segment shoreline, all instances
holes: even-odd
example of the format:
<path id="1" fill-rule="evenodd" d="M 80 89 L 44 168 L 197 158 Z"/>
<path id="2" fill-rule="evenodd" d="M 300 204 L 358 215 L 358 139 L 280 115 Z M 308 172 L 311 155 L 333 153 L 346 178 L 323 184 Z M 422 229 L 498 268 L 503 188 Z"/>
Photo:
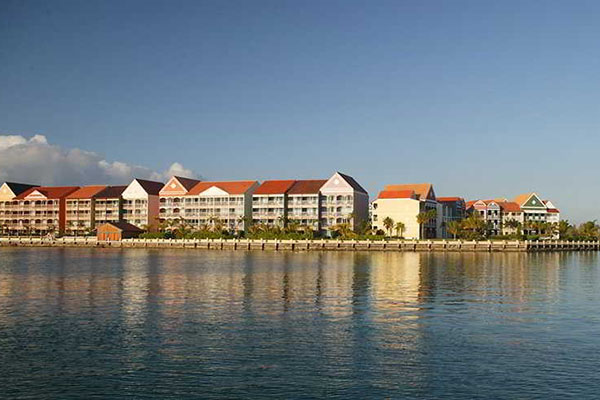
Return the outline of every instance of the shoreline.
<path id="1" fill-rule="evenodd" d="M 0 247 L 86 247 L 109 248 L 178 248 L 211 250 L 306 251 L 318 250 L 333 251 L 417 251 L 429 252 L 433 251 L 456 252 L 537 252 L 560 251 L 579 251 L 600 250 L 600 241 L 564 241 L 558 240 L 536 241 L 501 240 L 479 241 L 453 240 L 389 240 L 385 241 L 320 239 L 316 240 L 271 240 L 249 239 L 126 239 L 119 241 L 99 241 L 94 237 L 67 237 L 56 239 L 51 239 L 31 237 L 1 237 L 0 242 Z"/>

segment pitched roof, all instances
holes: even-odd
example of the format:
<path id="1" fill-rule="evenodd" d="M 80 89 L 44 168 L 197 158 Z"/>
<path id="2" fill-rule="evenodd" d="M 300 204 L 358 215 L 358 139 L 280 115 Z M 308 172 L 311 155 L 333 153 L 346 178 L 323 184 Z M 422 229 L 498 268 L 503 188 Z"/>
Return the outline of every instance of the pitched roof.
<path id="1" fill-rule="evenodd" d="M 353 189 L 359 192 L 361 192 L 365 194 L 368 194 L 366 190 L 352 177 L 348 175 L 342 173 L 338 171 L 337 173 L 345 180 L 347 181 L 347 183 L 351 185 Z"/>
<path id="2" fill-rule="evenodd" d="M 90 199 L 106 188 L 106 186 L 102 185 L 92 185 L 88 186 L 82 187 L 67 196 L 68 199 Z"/>
<path id="3" fill-rule="evenodd" d="M 413 190 L 419 199 L 423 199 L 423 200 L 427 199 L 433 187 L 431 183 L 424 183 L 420 184 L 398 184 L 386 185 L 384 189 L 387 190 Z"/>
<path id="4" fill-rule="evenodd" d="M 561 212 L 557 209 L 547 209 L 547 213 L 559 213 Z"/>
<path id="5" fill-rule="evenodd" d="M 190 178 L 175 176 L 173 176 L 185 189 L 189 191 L 191 189 L 201 181 L 199 180 Z"/>
<path id="6" fill-rule="evenodd" d="M 501 208 L 503 212 L 514 212 L 512 213 L 518 212 L 516 213 L 521 212 L 521 209 L 519 204 L 515 202 L 498 202 L 498 203 Z"/>
<path id="7" fill-rule="evenodd" d="M 254 194 L 258 195 L 279 194 L 283 194 L 287 193 L 296 181 L 294 180 L 268 180 L 270 181 L 265 181 L 255 190 Z"/>
<path id="8" fill-rule="evenodd" d="M 143 232 L 143 230 L 136 226 L 129 223 L 122 221 L 118 221 L 120 222 L 108 222 L 103 224 L 97 227 L 99 228 L 96 229 L 100 229 L 103 225 L 110 225 L 115 227 L 122 231 L 129 232 Z"/>
<path id="9" fill-rule="evenodd" d="M 464 201 L 464 199 L 460 197 L 438 197 L 435 199 L 439 202 L 453 202 Z"/>
<path id="10" fill-rule="evenodd" d="M 212 187 L 217 187 L 231 195 L 237 195 L 246 193 L 257 181 L 217 181 L 213 182 L 203 181 L 198 183 L 190 189 L 187 195 L 198 195 L 208 189 Z"/>
<path id="11" fill-rule="evenodd" d="M 288 194 L 318 194 L 321 188 L 328 180 L 297 180 L 291 188 L 289 189 Z"/>
<path id="12" fill-rule="evenodd" d="M 105 189 L 96 194 L 95 198 L 107 199 L 110 198 L 119 198 L 128 186 L 107 186 Z"/>
<path id="13" fill-rule="evenodd" d="M 16 196 L 31 188 L 39 186 L 39 185 L 26 184 L 13 182 L 5 182 L 5 183 L 11 190 L 14 194 Z"/>
<path id="14" fill-rule="evenodd" d="M 146 192 L 151 195 L 158 195 L 160 191 L 164 185 L 162 182 L 151 181 L 147 180 L 139 179 L 134 179 L 139 183 Z"/>
<path id="15" fill-rule="evenodd" d="M 35 191 L 39 191 L 41 193 L 49 199 L 58 199 L 63 198 L 67 196 L 80 188 L 76 186 L 68 187 L 34 187 L 27 190 L 15 198 L 18 199 L 24 199 L 30 194 Z"/>
<path id="16" fill-rule="evenodd" d="M 384 190 L 379 193 L 378 198 L 379 199 L 416 199 L 416 195 L 414 191 L 412 190 Z"/>
<path id="17" fill-rule="evenodd" d="M 529 192 L 531 193 L 527 193 L 521 194 L 517 196 L 512 200 L 520 205 L 524 204 L 531 196 L 535 194 L 534 192 Z"/>

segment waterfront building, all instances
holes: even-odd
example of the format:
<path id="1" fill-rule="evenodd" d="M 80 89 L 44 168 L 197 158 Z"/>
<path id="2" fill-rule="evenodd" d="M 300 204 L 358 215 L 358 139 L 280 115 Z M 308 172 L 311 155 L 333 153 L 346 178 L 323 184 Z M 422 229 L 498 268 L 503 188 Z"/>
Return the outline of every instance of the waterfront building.
<path id="1" fill-rule="evenodd" d="M 30 235 L 61 234 L 65 232 L 66 218 L 66 197 L 80 188 L 76 186 L 69 186 L 67 187 L 33 187 L 24 191 L 17 196 L 10 202 L 11 219 L 7 227 L 9 234 Z"/>
<path id="2" fill-rule="evenodd" d="M 159 216 L 161 223 L 170 220 L 179 220 L 185 218 L 186 205 L 185 202 L 186 197 L 191 189 L 201 181 L 199 180 L 176 176 L 170 177 L 170 179 L 159 192 L 159 201 L 160 205 L 159 210 Z"/>
<path id="3" fill-rule="evenodd" d="M 266 180 L 253 192 L 252 213 L 252 220 L 254 224 L 259 224 L 273 227 L 276 226 L 284 228 L 288 213 L 287 208 L 288 196 L 288 192 L 296 182 L 295 180 Z"/>
<path id="4" fill-rule="evenodd" d="M 387 231 L 383 223 L 385 219 L 389 217 L 393 220 L 394 225 L 400 222 L 404 224 L 403 237 L 411 239 L 426 239 L 439 237 L 441 232 L 442 218 L 442 208 L 441 204 L 437 202 L 434 190 L 432 185 L 428 183 L 422 184 L 414 184 L 386 185 L 383 191 L 380 192 L 378 198 L 373 202 L 372 221 L 372 227 L 377 230 L 381 230 L 389 234 L 395 234 L 395 229 L 391 232 Z M 418 224 L 417 216 L 421 213 L 430 211 L 434 210 L 436 216 L 421 226 Z"/>
<path id="5" fill-rule="evenodd" d="M 178 218 L 184 221 L 195 229 L 206 227 L 213 228 L 218 226 L 231 231 L 243 231 L 247 229 L 248 223 L 252 218 L 252 196 L 258 185 L 257 181 L 198 181 L 189 189 L 179 188 L 180 194 L 169 194 L 169 192 L 162 192 L 160 200 L 161 208 L 160 207 L 161 222 L 164 218 Z M 172 202 L 170 215 L 168 211 L 168 201 Z M 176 204 L 173 199 L 180 199 Z M 183 190 L 187 190 L 186 194 L 182 194 Z"/>
<path id="6" fill-rule="evenodd" d="M 83 235 L 89 233 L 95 229 L 95 195 L 106 189 L 106 186 L 94 185 L 82 187 L 67 196 L 66 201 L 66 224 L 65 233 L 68 235 Z"/>
<path id="7" fill-rule="evenodd" d="M 23 216 L 23 211 L 17 210 L 16 206 L 18 202 L 14 200 L 20 194 L 38 185 L 25 184 L 12 182 L 4 182 L 0 188 L 0 230 L 2 234 L 9 234 L 12 230 L 14 234 L 17 225 L 18 227 L 18 222 Z"/>
<path id="8" fill-rule="evenodd" d="M 97 227 L 101 224 L 119 222 L 123 220 L 123 203 L 122 194 L 128 186 L 108 186 L 94 196 L 95 224 Z"/>
<path id="9" fill-rule="evenodd" d="M 123 203 L 123 220 L 142 229 L 151 231 L 157 229 L 159 214 L 159 194 L 164 185 L 160 182 L 138 179 L 134 179 L 122 193 Z"/>
<path id="10" fill-rule="evenodd" d="M 448 238 L 453 237 L 447 231 L 447 227 L 448 223 L 455 221 L 460 221 L 465 218 L 466 210 L 466 204 L 464 199 L 460 197 L 436 197 L 437 202 L 442 206 L 442 213 L 441 236 L 443 238 Z"/>
<path id="11" fill-rule="evenodd" d="M 321 231 L 328 232 L 334 225 L 344 224 L 348 224 L 351 230 L 355 231 L 364 223 L 368 223 L 369 205 L 369 197 L 367 192 L 353 177 L 339 172 L 335 172 L 320 189 L 322 197 L 321 206 Z"/>
<path id="12" fill-rule="evenodd" d="M 288 221 L 293 221 L 302 226 L 307 226 L 318 232 L 320 229 L 320 202 L 321 198 L 320 189 L 326 184 L 327 180 L 297 180 L 287 193 L 288 197 Z"/>

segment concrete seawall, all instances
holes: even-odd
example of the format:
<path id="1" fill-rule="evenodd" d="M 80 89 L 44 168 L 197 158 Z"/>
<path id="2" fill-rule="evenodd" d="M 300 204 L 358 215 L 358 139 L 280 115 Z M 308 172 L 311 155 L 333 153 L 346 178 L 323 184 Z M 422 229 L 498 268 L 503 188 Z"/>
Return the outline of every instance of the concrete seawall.
<path id="1" fill-rule="evenodd" d="M 93 237 L 68 237 L 56 239 L 18 237 L 0 238 L 0 247 L 16 246 L 27 247 L 85 247 L 116 248 L 177 248 L 226 250 L 266 250 L 281 251 L 285 250 L 300 251 L 320 250 L 343 251 L 414 251 L 513 252 L 558 251 L 569 251 L 600 250 L 600 241 L 563 241 L 559 240 L 545 241 L 519 241 L 515 240 L 475 241 L 453 240 L 390 240 L 386 241 L 354 240 L 300 240 L 218 239 L 127 239 L 120 241 L 99 241 Z"/>

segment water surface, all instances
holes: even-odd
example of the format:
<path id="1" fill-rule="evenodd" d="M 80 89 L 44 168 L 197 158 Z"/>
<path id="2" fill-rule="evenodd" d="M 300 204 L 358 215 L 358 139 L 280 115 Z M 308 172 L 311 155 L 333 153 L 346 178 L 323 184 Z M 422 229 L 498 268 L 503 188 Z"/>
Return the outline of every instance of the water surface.
<path id="1" fill-rule="evenodd" d="M 20 399 L 168 398 L 462 398 L 466 399 L 597 398 L 600 391 L 600 270 L 598 253 L 500 254 L 313 252 L 308 253 L 130 249 L 39 249 L 5 248 L 0 249 L 0 397 Z"/>

